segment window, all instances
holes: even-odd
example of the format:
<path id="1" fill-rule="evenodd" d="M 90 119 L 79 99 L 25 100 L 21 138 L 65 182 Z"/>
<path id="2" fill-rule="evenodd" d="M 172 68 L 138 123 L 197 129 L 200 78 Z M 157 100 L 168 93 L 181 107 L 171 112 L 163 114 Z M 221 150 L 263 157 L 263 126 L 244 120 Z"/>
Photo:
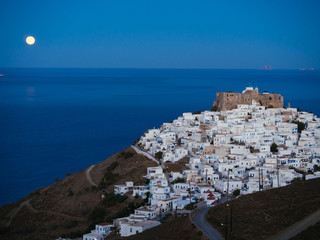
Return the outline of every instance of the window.
<path id="1" fill-rule="evenodd" d="M 132 228 L 130 228 L 130 232 L 132 232 Z"/>

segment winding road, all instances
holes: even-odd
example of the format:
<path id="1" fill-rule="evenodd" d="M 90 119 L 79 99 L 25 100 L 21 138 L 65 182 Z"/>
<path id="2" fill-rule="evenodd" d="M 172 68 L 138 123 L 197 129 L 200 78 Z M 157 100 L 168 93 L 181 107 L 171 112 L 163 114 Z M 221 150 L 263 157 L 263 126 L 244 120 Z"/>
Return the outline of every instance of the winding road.
<path id="1" fill-rule="evenodd" d="M 96 187 L 98 187 L 98 186 L 92 179 L 90 174 L 91 170 L 95 167 L 95 165 L 91 165 L 86 171 L 86 173 L 85 171 L 86 177 L 87 179 L 90 184 Z"/>
<path id="2" fill-rule="evenodd" d="M 206 220 L 206 216 L 210 208 L 203 208 L 199 210 L 190 215 L 190 218 L 193 224 L 194 224 L 206 235 L 209 240 L 224 240 L 224 239 L 220 233 L 209 223 Z"/>
<path id="3" fill-rule="evenodd" d="M 307 217 L 296 223 L 279 233 L 274 236 L 271 237 L 267 240 L 288 240 L 295 236 L 309 227 L 313 225 L 314 225 L 320 221 L 320 209 Z M 191 214 L 190 218 L 193 223 L 207 236 L 209 240 L 222 240 L 224 239 L 222 235 L 215 229 L 213 227 L 210 223 L 207 222 L 205 217 L 207 214 L 210 208 L 203 208 Z"/>

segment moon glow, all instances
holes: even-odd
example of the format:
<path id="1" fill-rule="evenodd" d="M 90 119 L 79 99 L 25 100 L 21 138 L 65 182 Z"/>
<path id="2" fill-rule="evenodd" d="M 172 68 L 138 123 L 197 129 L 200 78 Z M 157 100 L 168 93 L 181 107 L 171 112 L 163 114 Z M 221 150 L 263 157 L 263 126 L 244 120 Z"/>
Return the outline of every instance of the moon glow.
<path id="1" fill-rule="evenodd" d="M 26 43 L 29 45 L 33 45 L 35 42 L 35 38 L 32 36 L 28 36 L 26 39 Z"/>

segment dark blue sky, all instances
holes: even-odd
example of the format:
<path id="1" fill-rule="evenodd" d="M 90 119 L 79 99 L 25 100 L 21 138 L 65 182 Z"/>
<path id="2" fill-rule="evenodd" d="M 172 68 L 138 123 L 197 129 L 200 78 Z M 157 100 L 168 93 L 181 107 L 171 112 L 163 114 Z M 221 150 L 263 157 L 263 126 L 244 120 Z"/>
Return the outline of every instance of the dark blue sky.
<path id="1" fill-rule="evenodd" d="M 106 1 L 57 0 L 45 1 L 17 1 L 13 0 L 0 2 L 0 24 L 1 28 L 0 45 L 0 67 L 103 67 L 110 68 L 119 67 L 142 68 L 259 68 L 265 65 L 270 65 L 275 69 L 294 69 L 304 67 L 320 68 L 320 1 L 295 0 L 253 1 L 216 1 L 212 0 L 190 1 L 150 1 L 128 0 Z M 26 45 L 25 40 L 26 35 L 33 35 L 36 39 L 36 44 L 32 46 Z"/>

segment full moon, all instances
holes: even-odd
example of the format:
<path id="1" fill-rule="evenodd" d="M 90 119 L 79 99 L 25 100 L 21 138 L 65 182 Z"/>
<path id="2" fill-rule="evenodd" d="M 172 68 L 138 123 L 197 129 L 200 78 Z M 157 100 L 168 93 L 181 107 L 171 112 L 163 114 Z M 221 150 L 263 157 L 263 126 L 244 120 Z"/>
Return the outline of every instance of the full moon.
<path id="1" fill-rule="evenodd" d="M 33 45 L 35 42 L 35 38 L 32 36 L 28 36 L 26 39 L 26 43 L 29 45 Z"/>

